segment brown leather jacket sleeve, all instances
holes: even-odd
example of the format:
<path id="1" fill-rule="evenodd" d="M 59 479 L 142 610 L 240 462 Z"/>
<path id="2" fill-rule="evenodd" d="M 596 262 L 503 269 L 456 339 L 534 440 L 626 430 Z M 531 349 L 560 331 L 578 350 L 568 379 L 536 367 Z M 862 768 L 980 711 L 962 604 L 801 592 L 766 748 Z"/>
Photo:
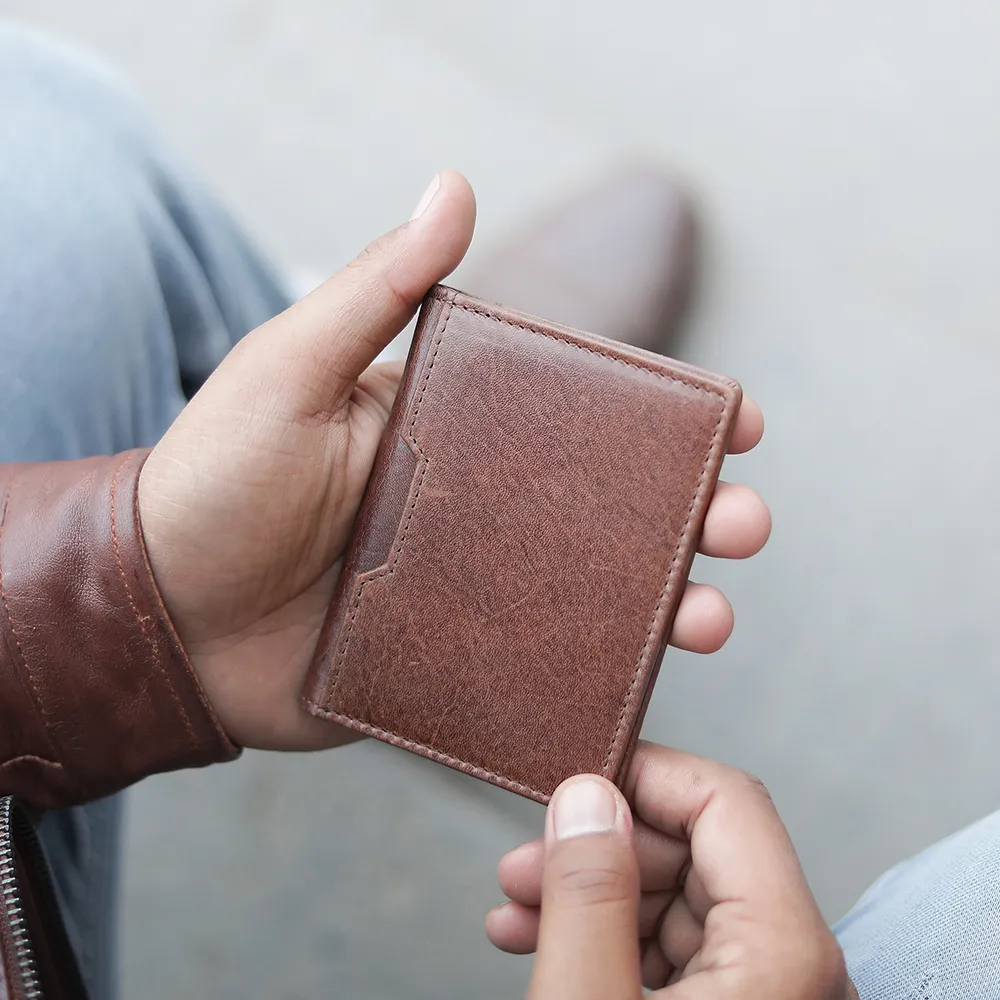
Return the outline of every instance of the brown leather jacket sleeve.
<path id="1" fill-rule="evenodd" d="M 107 795 L 151 773 L 231 759 L 239 752 L 220 728 L 174 630 L 150 570 L 138 515 L 136 490 L 146 451 L 134 451 L 115 456 L 73 461 L 0 466 L 0 794 L 16 794 L 34 806 L 63 806 Z"/>

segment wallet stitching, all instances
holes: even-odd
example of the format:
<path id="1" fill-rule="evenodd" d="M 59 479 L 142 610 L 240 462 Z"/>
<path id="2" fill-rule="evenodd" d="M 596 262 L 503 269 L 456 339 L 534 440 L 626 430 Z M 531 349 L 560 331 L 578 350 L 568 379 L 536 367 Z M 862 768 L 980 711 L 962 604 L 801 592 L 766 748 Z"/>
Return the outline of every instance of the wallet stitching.
<path id="1" fill-rule="evenodd" d="M 330 692 L 323 709 L 318 709 L 321 715 L 354 723 L 371 735 L 389 737 L 399 745 L 461 768 L 474 776 L 491 780 L 509 789 L 535 796 L 546 797 L 546 793 L 503 775 L 359 719 L 331 709 L 348 649 L 352 629 L 360 608 L 362 594 L 367 582 L 390 575 L 398 563 L 428 465 L 426 454 L 414 437 L 413 431 L 438 351 L 444 338 L 453 308 L 480 315 L 495 322 L 541 336 L 624 366 L 639 370 L 717 397 L 723 404 L 666 578 L 653 612 L 649 628 L 619 714 L 617 725 L 602 767 L 602 774 L 607 775 L 621 736 L 625 718 L 643 670 L 658 617 L 669 593 L 689 535 L 694 510 L 703 494 L 709 466 L 717 447 L 727 411 L 727 394 L 720 388 L 701 384 L 678 375 L 670 374 L 585 346 L 557 333 L 503 318 L 488 310 L 434 295 L 435 300 L 447 302 L 447 309 L 427 363 L 422 385 L 414 405 L 407 436 L 419 453 L 424 464 L 392 564 L 377 574 L 361 582 L 352 601 L 354 609 L 345 628 L 344 642 L 334 670 Z"/>
<path id="2" fill-rule="evenodd" d="M 469 304 L 455 303 L 455 307 L 485 317 L 501 324 L 535 334 L 565 344 L 578 350 L 604 358 L 618 364 L 652 374 L 662 379 L 682 384 L 703 393 L 714 395 L 725 401 L 726 395 L 721 388 L 705 385 L 677 374 L 664 372 L 655 368 L 622 358 L 598 349 L 587 347 L 566 336 L 554 331 L 547 331 L 536 326 L 504 318 L 489 310 Z"/>
<path id="3" fill-rule="evenodd" d="M 320 714 L 327 718 L 354 724 L 367 734 L 379 738 L 389 737 L 392 743 L 405 749 L 419 752 L 423 755 L 450 765 L 481 779 L 489 779 L 507 789 L 536 796 L 546 796 L 543 792 L 499 773 L 446 753 L 438 749 L 348 715 L 329 710 L 321 710 Z"/>
<path id="4" fill-rule="evenodd" d="M 192 746 L 198 743 L 192 723 L 165 665 L 155 635 L 151 634 L 149 627 L 149 616 L 140 613 L 125 571 L 116 521 L 116 494 L 120 474 L 133 456 L 127 455 L 114 471 L 110 487 L 109 499 L 111 540 L 117 569 L 124 592 L 135 621 L 148 647 L 157 670 L 163 679 L 171 699 L 181 719 Z M 137 493 L 133 499 L 133 505 L 137 503 Z M 134 506 L 133 517 L 138 510 Z"/>
<path id="5" fill-rule="evenodd" d="M 618 748 L 628 708 L 632 704 L 638 682 L 648 664 L 644 662 L 649 653 L 658 618 L 672 588 L 675 575 L 687 543 L 695 508 L 704 492 L 708 469 L 718 445 L 727 409 L 722 406 L 696 486 L 664 585 L 660 593 L 644 643 L 639 655 L 636 668 L 621 708 L 618 720 L 610 746 L 602 767 L 602 774 L 606 775 Z"/>
<path id="6" fill-rule="evenodd" d="M 368 577 L 360 582 L 352 600 L 353 610 L 345 628 L 343 645 L 331 681 L 330 691 L 324 707 L 329 711 L 334 700 L 346 657 L 354 624 L 360 609 L 363 592 L 368 583 L 391 575 L 399 562 L 429 463 L 424 451 L 415 437 L 414 430 L 424 395 L 430 379 L 437 353 L 444 339 L 451 313 L 451 304 L 449 303 L 443 316 L 440 329 L 427 360 L 423 381 L 413 406 L 412 415 L 406 434 L 407 439 L 418 451 L 422 464 L 420 475 L 402 527 L 392 562 L 372 576 Z"/>

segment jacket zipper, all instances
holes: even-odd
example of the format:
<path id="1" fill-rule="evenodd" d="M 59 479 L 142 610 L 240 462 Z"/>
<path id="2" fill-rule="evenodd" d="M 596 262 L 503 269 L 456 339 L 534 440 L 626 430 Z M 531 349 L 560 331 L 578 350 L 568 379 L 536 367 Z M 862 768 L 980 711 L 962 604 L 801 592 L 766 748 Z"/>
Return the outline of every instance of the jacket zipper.
<path id="1" fill-rule="evenodd" d="M 15 818 L 12 798 L 7 796 L 0 799 L 0 914 L 7 925 L 13 951 L 13 967 L 8 970 L 8 975 L 19 977 L 23 1000 L 41 1000 L 42 995 L 32 948 L 20 896 L 14 851 L 14 828 Z"/>

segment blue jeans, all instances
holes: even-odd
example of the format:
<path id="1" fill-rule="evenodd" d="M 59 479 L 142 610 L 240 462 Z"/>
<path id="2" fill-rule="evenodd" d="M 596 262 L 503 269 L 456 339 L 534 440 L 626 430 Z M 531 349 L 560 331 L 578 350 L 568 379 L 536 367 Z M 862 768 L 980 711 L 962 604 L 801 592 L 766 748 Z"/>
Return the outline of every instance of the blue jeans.
<path id="1" fill-rule="evenodd" d="M 288 305 L 285 289 L 225 213 L 163 146 L 140 108 L 114 78 L 83 55 L 22 29 L 0 23 L 0 461 L 67 459 L 154 444 L 238 338 Z M 121 796 L 47 815 L 40 830 L 92 1000 L 117 996 L 116 945 Z"/>
<path id="2" fill-rule="evenodd" d="M 862 1000 L 995 1000 L 1000 997 L 1000 812 L 996 812 L 933 846 L 884 874 L 834 929 L 845 952 L 851 974 Z"/>
<path id="3" fill-rule="evenodd" d="M 155 442 L 238 337 L 287 305 L 283 287 L 222 210 L 174 160 L 126 92 L 101 67 L 40 37 L 0 25 L 0 461 L 43 460 L 112 452 Z M 883 876 L 836 929 L 862 1000 L 981 1000 L 1000 997 L 1000 812 L 930 849 Z M 74 943 L 94 1000 L 115 997 L 116 908 L 121 814 L 120 796 L 47 816 L 41 830 Z"/>

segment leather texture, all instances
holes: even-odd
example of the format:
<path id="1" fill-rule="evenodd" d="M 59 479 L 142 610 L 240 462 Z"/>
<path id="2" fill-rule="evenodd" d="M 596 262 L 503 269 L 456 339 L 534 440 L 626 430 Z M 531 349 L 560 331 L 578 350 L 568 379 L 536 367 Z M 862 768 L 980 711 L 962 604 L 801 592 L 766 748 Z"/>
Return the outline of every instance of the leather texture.
<path id="1" fill-rule="evenodd" d="M 309 711 L 545 803 L 561 780 L 575 773 L 594 772 L 619 782 L 632 751 L 741 402 L 736 382 L 627 346 L 561 327 L 438 286 L 423 304 L 404 379 L 379 449 L 341 577 L 303 694 Z"/>
<path id="2" fill-rule="evenodd" d="M 136 495 L 139 474 L 147 451 L 133 451 L 114 456 L 72 461 L 0 466 L 0 794 L 14 794 L 36 807 L 58 807 L 102 797 L 152 773 L 231 759 L 238 753 L 217 722 L 173 628 L 152 575 L 142 537 Z"/>
<path id="3" fill-rule="evenodd" d="M 474 247 L 470 264 L 463 268 L 463 285 L 478 296 L 497 302 L 516 304 L 518 309 L 544 316 L 558 316 L 563 323 L 666 355 L 676 349 L 680 324 L 690 296 L 695 268 L 697 247 L 695 217 L 689 196 L 669 173 L 652 165 L 627 165 L 611 172 L 551 209 L 501 247 L 478 258 Z"/>

